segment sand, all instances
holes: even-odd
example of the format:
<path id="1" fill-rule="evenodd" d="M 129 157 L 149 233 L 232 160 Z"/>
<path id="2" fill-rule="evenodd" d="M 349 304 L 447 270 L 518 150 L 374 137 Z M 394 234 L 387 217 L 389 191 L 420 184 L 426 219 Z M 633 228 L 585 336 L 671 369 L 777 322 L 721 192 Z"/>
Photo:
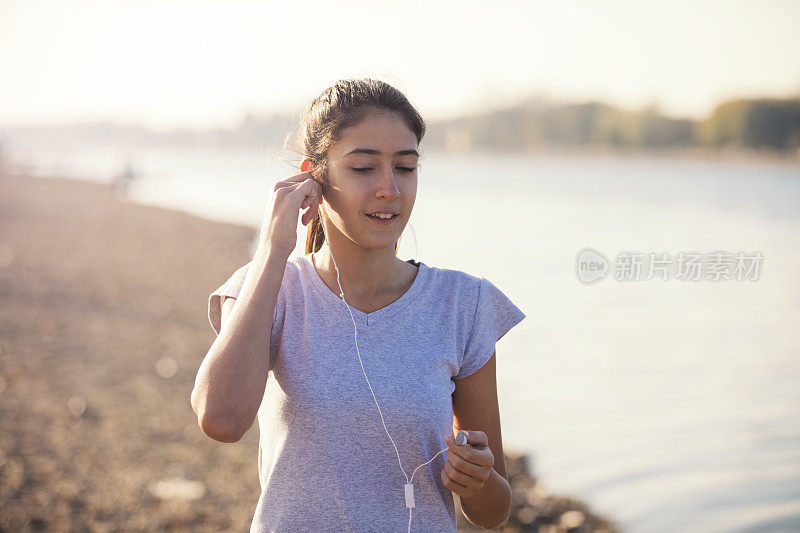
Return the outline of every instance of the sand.
<path id="1" fill-rule="evenodd" d="M 196 371 L 215 337 L 206 317 L 208 294 L 247 260 L 256 229 L 210 221 L 189 214 L 121 201 L 109 185 L 61 179 L 0 174 L 0 531 L 126 531 L 137 530 L 248 531 L 260 490 L 257 474 L 257 424 L 236 444 L 219 443 L 202 434 L 189 401 Z M 502 529 L 509 531 L 615 531 L 614 526 L 594 516 L 580 501 L 547 495 L 527 470 L 528 458 L 508 451 L 506 459 L 514 493 L 512 516 Z M 460 531 L 473 531 L 458 511 Z"/>

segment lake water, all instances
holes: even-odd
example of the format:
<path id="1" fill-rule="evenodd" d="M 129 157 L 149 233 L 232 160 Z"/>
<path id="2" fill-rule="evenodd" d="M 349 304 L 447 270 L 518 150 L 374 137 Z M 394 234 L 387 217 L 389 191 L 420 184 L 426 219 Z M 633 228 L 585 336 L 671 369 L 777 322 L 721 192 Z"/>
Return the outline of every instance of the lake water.
<path id="1" fill-rule="evenodd" d="M 400 257 L 418 259 L 430 265 L 462 270 L 492 280 L 528 317 L 497 344 L 498 379 L 504 446 L 529 453 L 536 473 L 548 491 L 579 497 L 632 532 L 800 531 L 800 187 L 800 168 L 797 164 L 689 161 L 670 159 L 425 154 L 422 162 L 415 212 L 401 242 Z M 259 226 L 273 182 L 299 172 L 266 152 L 195 149 L 139 149 L 135 163 L 144 176 L 131 189 L 135 201 L 177 208 L 209 218 Z M 613 262 L 619 252 L 666 253 L 672 258 L 681 252 L 762 253 L 758 279 L 681 281 L 677 279 L 617 280 L 612 273 L 594 284 L 581 283 L 576 274 L 576 256 L 589 246 Z M 40 170 L 103 181 L 119 169 L 127 152 L 106 147 L 49 149 L 10 146 L 17 154 Z"/>

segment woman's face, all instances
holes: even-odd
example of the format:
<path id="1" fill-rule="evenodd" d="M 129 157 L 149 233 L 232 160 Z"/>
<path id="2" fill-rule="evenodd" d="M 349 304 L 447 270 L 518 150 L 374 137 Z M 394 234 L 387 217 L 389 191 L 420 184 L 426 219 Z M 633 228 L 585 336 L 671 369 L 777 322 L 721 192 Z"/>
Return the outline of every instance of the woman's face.
<path id="1" fill-rule="evenodd" d="M 372 111 L 359 123 L 343 130 L 341 138 L 328 150 L 328 186 L 324 192 L 326 224 L 333 223 L 339 231 L 364 248 L 391 247 L 392 251 L 408 221 L 414 205 L 417 189 L 418 143 L 415 135 L 395 113 Z M 397 213 L 390 221 L 372 218 L 367 215 L 376 212 Z"/>

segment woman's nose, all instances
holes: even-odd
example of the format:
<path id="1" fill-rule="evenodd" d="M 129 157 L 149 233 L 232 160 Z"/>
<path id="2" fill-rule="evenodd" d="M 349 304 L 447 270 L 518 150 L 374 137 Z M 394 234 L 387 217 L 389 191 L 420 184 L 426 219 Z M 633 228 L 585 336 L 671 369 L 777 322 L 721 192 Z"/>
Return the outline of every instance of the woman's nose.
<path id="1" fill-rule="evenodd" d="M 377 196 L 382 197 L 395 198 L 400 196 L 400 192 L 397 186 L 393 169 L 391 167 L 380 174 L 379 185 L 377 192 Z"/>

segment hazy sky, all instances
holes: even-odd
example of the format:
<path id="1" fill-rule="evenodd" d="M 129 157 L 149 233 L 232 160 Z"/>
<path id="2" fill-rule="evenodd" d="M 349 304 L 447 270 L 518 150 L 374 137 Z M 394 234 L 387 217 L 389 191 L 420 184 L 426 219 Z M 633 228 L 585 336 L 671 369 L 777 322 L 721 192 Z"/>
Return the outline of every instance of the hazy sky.
<path id="1" fill-rule="evenodd" d="M 673 0 L 522 1 L 317 1 L 71 1 L 0 0 L 0 125 L 66 122 L 72 120 L 117 119 L 141 122 L 152 127 L 231 125 L 246 111 L 297 110 L 337 79 L 370 74 L 401 88 L 428 120 L 507 101 L 534 92 L 568 100 L 595 98 L 633 109 L 654 101 L 668 114 L 703 117 L 720 100 L 734 96 L 786 96 L 800 94 L 800 1 Z"/>

